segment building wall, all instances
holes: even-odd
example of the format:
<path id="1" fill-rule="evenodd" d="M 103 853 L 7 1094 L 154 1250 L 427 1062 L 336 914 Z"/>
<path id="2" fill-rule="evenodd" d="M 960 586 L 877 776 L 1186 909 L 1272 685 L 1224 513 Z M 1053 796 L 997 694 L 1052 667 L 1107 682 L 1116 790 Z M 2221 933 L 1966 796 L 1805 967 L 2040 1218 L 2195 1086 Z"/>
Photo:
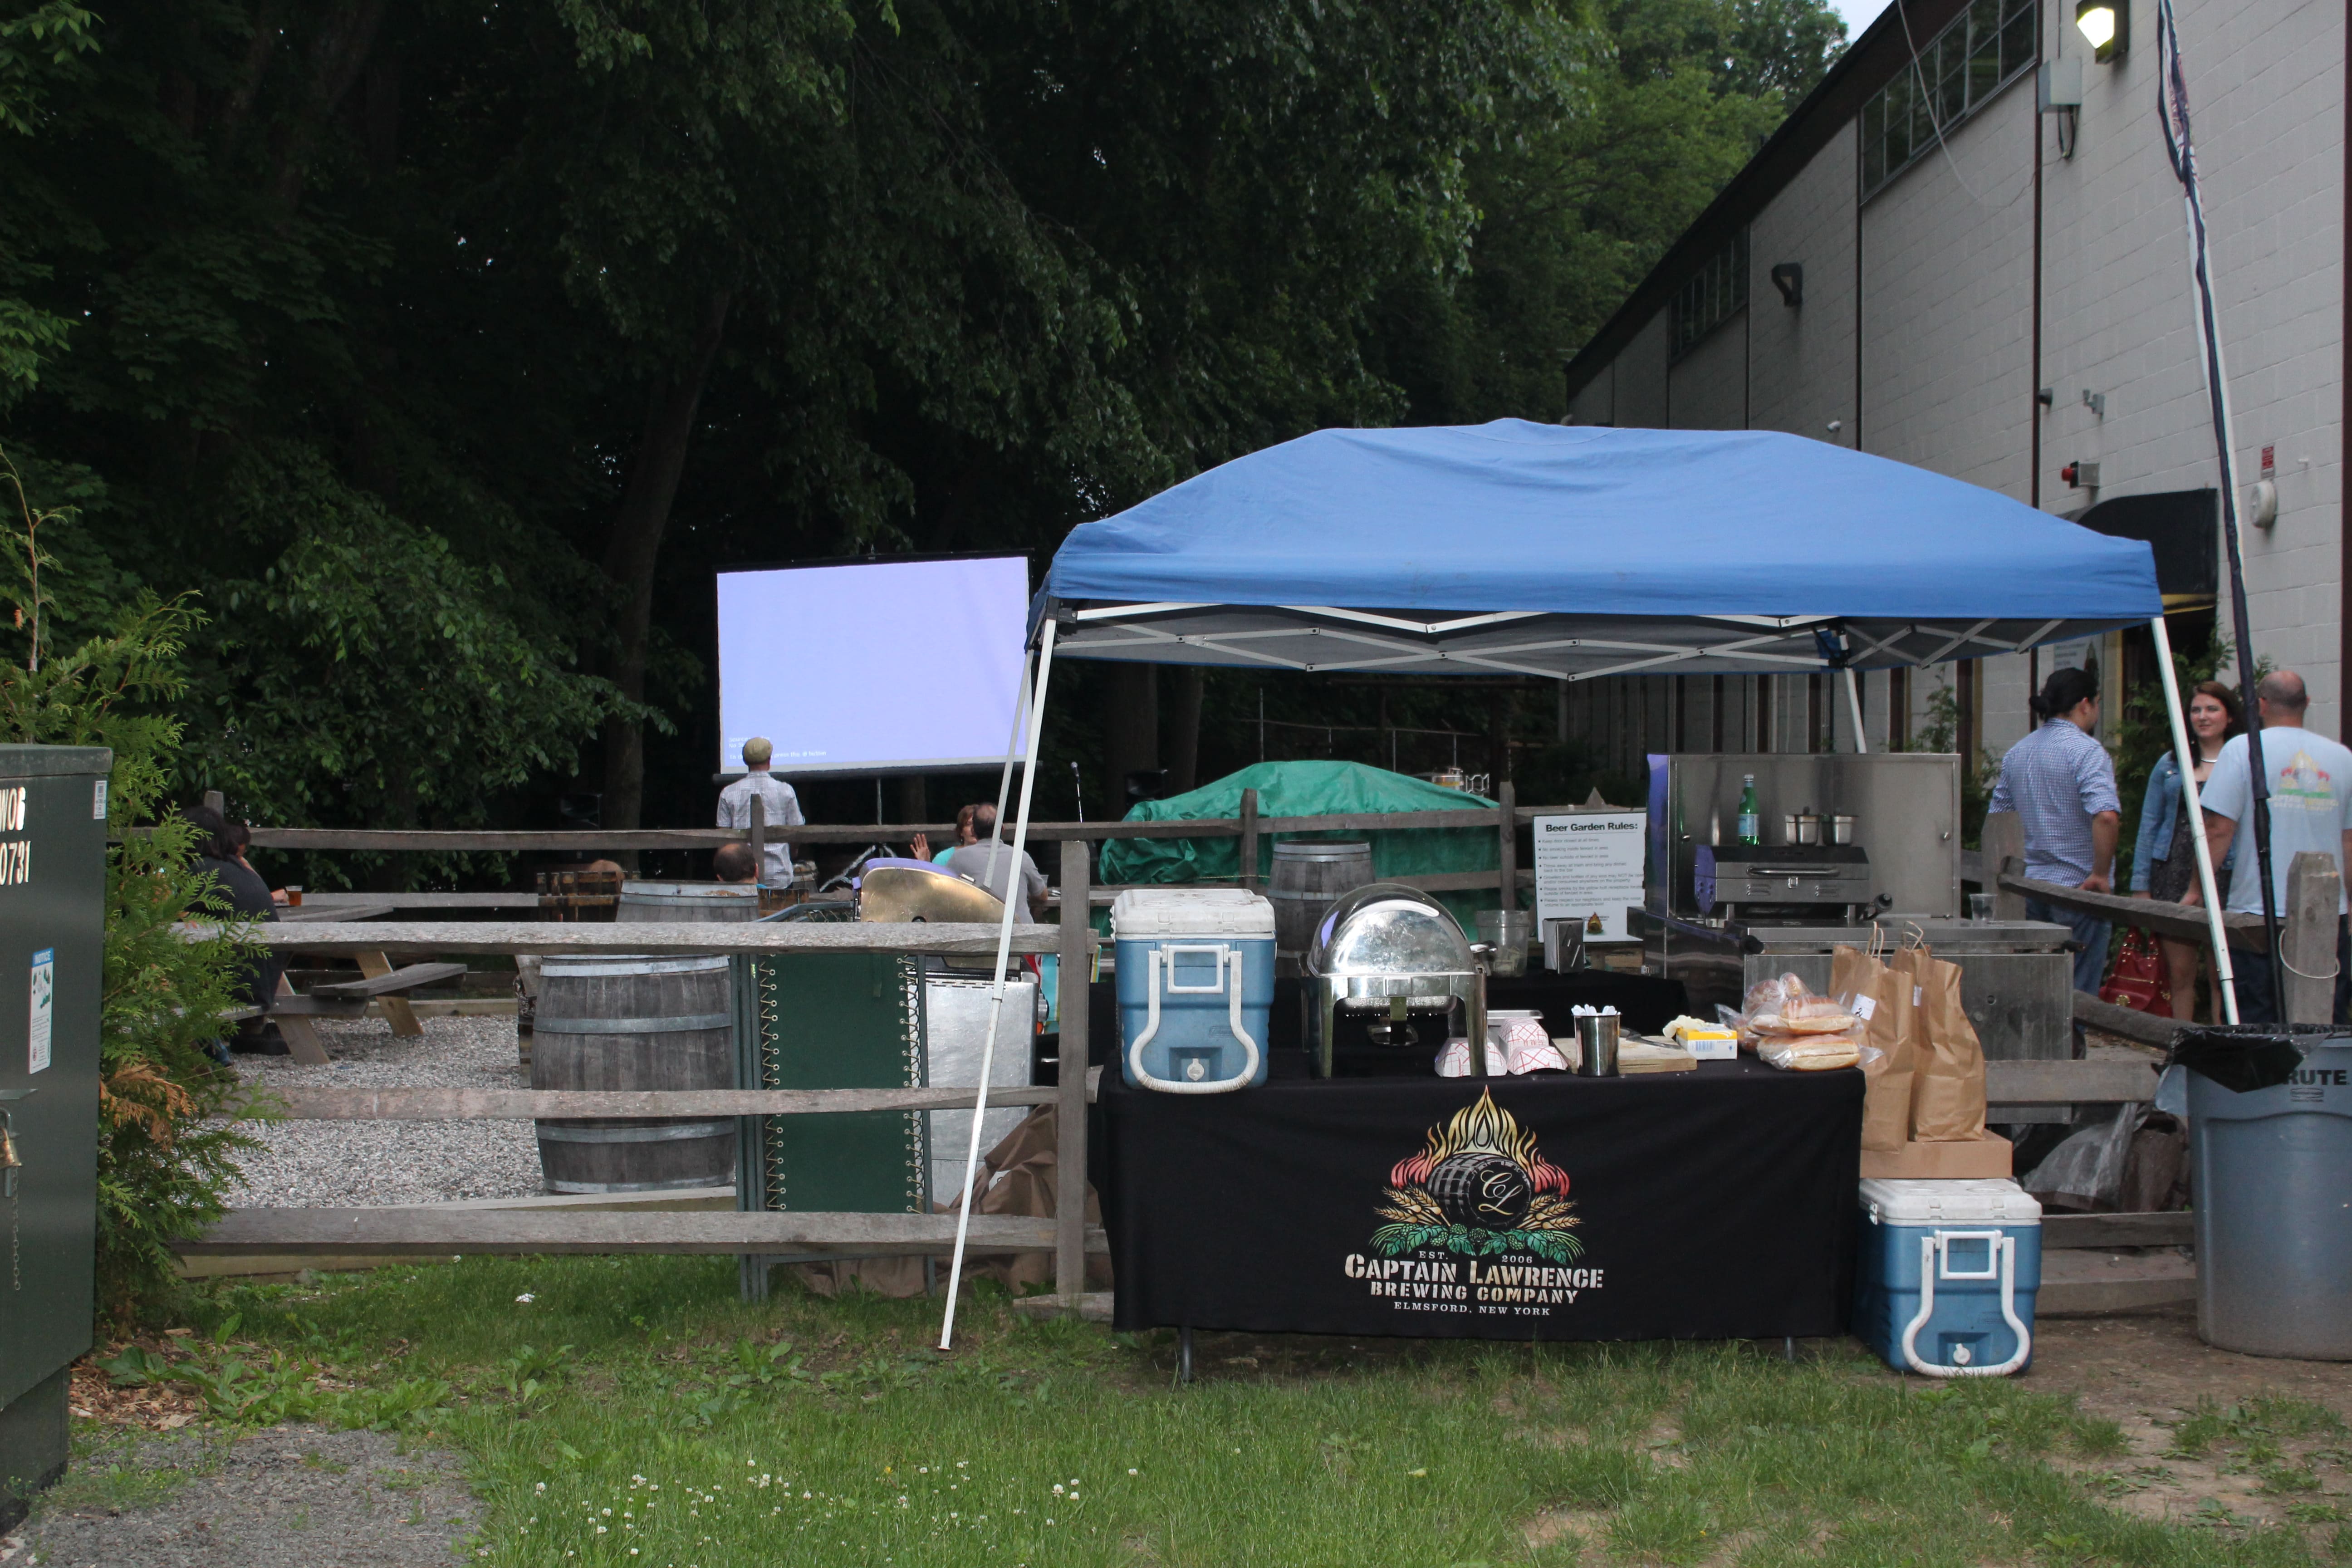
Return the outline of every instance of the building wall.
<path id="1" fill-rule="evenodd" d="M 1596 375 L 1570 400 L 1568 423 L 1579 426 L 1606 426 L 1614 425 L 1614 395 L 1615 368 L 1612 363 Z"/>
<path id="2" fill-rule="evenodd" d="M 1640 331 L 1613 365 L 1615 387 L 1614 421 L 1619 427 L 1664 428 L 1669 426 L 1667 352 L 1669 325 L 1666 312 L 1662 311 Z"/>
<path id="3" fill-rule="evenodd" d="M 2243 547 L 2257 650 L 2274 663 L 2301 670 L 2312 685 L 2314 726 L 2335 735 L 2344 721 L 2339 622 L 2343 602 L 2342 439 L 2345 8 L 2307 3 L 2238 8 L 2185 7 L 2179 19 L 2210 231 L 2242 487 L 2252 485 L 2263 445 L 2276 447 L 2281 516 L 2274 531 L 2245 530 Z M 2144 0 L 2134 8 L 2133 49 L 2107 67 L 2088 61 L 2074 157 L 2062 156 L 2055 122 L 2043 129 L 2045 338 L 2043 384 L 2053 387 L 2053 407 L 2043 416 L 2043 504 L 2070 512 L 2098 498 L 2212 485 L 2216 472 L 2179 192 L 2167 163 L 2156 111 L 2155 6 Z M 2056 470 L 2076 457 L 2101 462 L 2097 498 L 2063 488 Z M 2103 416 L 2083 405 L 2084 388 L 2105 396 Z"/>
<path id="4" fill-rule="evenodd" d="M 1851 447 L 1853 438 L 1857 134 L 1849 121 L 1751 225 L 1749 427 L 1795 433 Z M 1791 260 L 1804 267 L 1802 302 L 1794 309 L 1785 304 L 1769 278 L 1772 266 Z"/>
<path id="5" fill-rule="evenodd" d="M 2116 496 L 2210 486 L 2217 481 L 2179 196 L 2156 119 L 2156 3 L 2132 0 L 2132 48 L 2106 67 L 2089 60 L 2067 0 L 2047 0 L 2043 57 L 2083 55 L 2084 100 L 2071 159 L 2059 147 L 2059 117 L 2039 115 L 2030 73 L 1949 133 L 1948 143 L 1860 204 L 1854 125 L 1849 123 L 1760 211 L 1748 230 L 1752 272 L 1744 335 L 1747 425 L 1838 441 L 1972 481 L 2064 516 Z M 2263 446 L 2275 448 L 2278 526 L 2243 534 L 2256 649 L 2310 680 L 2315 729 L 2339 735 L 2347 721 L 2340 622 L 2345 601 L 2344 388 L 2346 7 L 2314 0 L 2262 0 L 2252 7 L 2185 6 L 2179 18 L 2210 223 L 2242 487 L 2252 486 Z M 1619 425 L 1730 426 L 1715 353 L 1729 326 L 1667 373 L 1663 310 L 1577 401 L 1579 421 L 1605 396 Z M 2027 700 L 2042 661 L 2020 654 L 1982 660 L 1976 669 L 1977 745 L 1997 756 L 2030 728 Z M 1807 700 L 1801 678 L 1765 682 L 1773 748 L 1804 750 Z M 1865 730 L 1874 746 L 1888 735 L 1885 675 L 1864 679 Z M 1768 274 L 1786 259 L 1806 266 L 1804 305 L 1783 306 Z M 1910 729 L 1916 735 L 1949 666 L 1910 680 Z M 2101 465 L 2096 492 L 2066 487 L 2059 469 L 2075 460 Z M 1753 746 L 1753 678 L 1726 707 Z M 1841 743 L 1848 742 L 1842 689 L 1834 693 Z M 2037 249 L 2042 299 L 2035 353 Z"/>
<path id="6" fill-rule="evenodd" d="M 2028 454 L 2034 383 L 2032 368 L 2033 85 L 2030 78 L 2014 82 L 1988 106 L 1951 129 L 1943 152 L 1921 158 L 1875 194 L 1862 209 L 1862 448 L 2028 500 L 2032 482 Z"/>
<path id="7" fill-rule="evenodd" d="M 1668 411 L 1673 427 L 1685 429 L 1741 429 L 1746 427 L 1749 320 L 1755 305 L 1721 322 L 1670 367 Z"/>

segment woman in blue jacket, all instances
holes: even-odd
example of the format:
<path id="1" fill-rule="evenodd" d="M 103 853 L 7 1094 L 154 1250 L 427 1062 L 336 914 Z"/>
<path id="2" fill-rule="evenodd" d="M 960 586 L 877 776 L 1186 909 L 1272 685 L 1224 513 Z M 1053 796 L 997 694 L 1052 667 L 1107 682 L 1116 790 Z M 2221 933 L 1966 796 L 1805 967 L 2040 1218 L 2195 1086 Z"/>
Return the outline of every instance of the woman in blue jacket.
<path id="1" fill-rule="evenodd" d="M 2196 873 L 2195 852 L 2175 752 L 2168 751 L 2152 770 L 2143 802 L 2132 873 L 2133 896 L 2197 906 L 2203 901 Z M 2202 789 L 2226 741 L 2239 732 L 2241 710 L 2236 694 L 2219 681 L 2206 680 L 2193 688 L 2186 714 L 2196 752 L 2196 781 Z M 2174 1017 L 2187 1021 L 2194 1016 L 2197 980 L 2206 952 L 2201 945 L 2163 937 L 2159 942 L 2168 965 Z M 2227 859 L 2215 868 L 2217 885 L 2226 897 L 2235 845 Z"/>

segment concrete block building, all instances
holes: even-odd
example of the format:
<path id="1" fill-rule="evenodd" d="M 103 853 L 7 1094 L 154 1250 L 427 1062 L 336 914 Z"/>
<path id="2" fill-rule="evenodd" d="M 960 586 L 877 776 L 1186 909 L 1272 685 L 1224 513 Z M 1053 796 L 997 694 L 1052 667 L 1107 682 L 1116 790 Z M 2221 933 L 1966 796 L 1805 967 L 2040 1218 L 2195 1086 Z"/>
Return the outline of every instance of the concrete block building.
<path id="1" fill-rule="evenodd" d="M 1920 465 L 2101 527 L 2091 508 L 2126 498 L 2173 521 L 2211 516 L 2218 472 L 2198 339 L 2181 192 L 2168 163 L 2158 116 L 2155 0 L 2120 0 L 2119 45 L 2102 61 L 2077 24 L 2077 0 L 1897 0 L 1854 44 L 1567 368 L 1574 424 L 1782 430 Z M 2347 371 L 2347 6 L 2309 0 L 2179 0 L 2178 23 L 2212 242 L 2244 517 L 2264 479 L 2275 495 L 2275 520 L 2242 534 L 2257 652 L 2309 678 L 2315 729 L 2342 734 L 2347 650 L 2342 425 Z M 1846 703 L 1819 678 L 1653 678 L 1570 694 L 1569 728 L 1610 742 L 1628 767 L 1646 750 L 1849 747 Z M 2154 673 L 2148 638 L 2112 633 L 2103 644 L 1866 677 L 1864 723 L 1873 749 L 1915 737 L 1941 687 L 1969 751 L 1999 752 L 2026 731 L 2028 691 L 2056 663 L 2098 658 L 2114 700 L 2134 672 Z M 2176 644 L 2202 644 L 2214 577 L 2210 521 L 2197 550 L 2203 583 L 2168 595 Z"/>

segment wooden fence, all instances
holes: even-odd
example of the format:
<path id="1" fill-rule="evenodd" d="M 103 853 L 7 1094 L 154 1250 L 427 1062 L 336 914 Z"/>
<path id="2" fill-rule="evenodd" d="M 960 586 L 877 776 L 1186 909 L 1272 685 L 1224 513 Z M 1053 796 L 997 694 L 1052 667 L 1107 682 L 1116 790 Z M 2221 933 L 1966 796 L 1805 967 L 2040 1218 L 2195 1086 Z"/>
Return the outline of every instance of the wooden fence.
<path id="1" fill-rule="evenodd" d="M 1266 836 L 1307 833 L 1486 828 L 1497 834 L 1497 870 L 1408 875 L 1390 879 L 1429 891 L 1497 891 L 1505 907 L 1517 908 L 1521 890 L 1532 887 L 1532 870 L 1521 868 L 1517 836 L 1535 817 L 1619 808 L 1592 805 L 1517 805 L 1511 783 L 1499 786 L 1497 805 L 1441 810 L 1271 817 L 1259 815 L 1257 791 L 1244 790 L 1238 816 L 1153 822 L 1108 821 L 1031 823 L 1031 840 L 1066 844 L 1134 839 L 1237 838 L 1241 886 L 1256 887 L 1260 843 Z M 253 847 L 294 851 L 362 851 L 402 853 L 628 853 L 656 850 L 712 849 L 772 835 L 797 845 L 903 843 L 920 834 L 944 845 L 953 841 L 954 824 L 815 824 L 758 830 L 697 828 L 619 830 L 432 830 L 257 827 L 251 829 Z M 1125 889 L 1115 884 L 1093 889 L 1097 902 Z"/>
<path id="2" fill-rule="evenodd" d="M 2095 893 L 2024 876 L 2022 826 L 2014 813 L 1987 816 L 1979 859 L 1979 875 L 1996 894 L 1996 918 L 2022 921 L 2029 900 L 2210 950 L 2211 931 L 2209 911 L 2200 907 L 2141 898 Z M 2306 852 L 2296 855 L 2289 866 L 2285 904 L 2279 911 L 2285 965 L 2287 1018 L 2295 1024 L 2332 1022 L 2343 881 L 2335 862 L 2326 855 Z M 2112 1005 L 2078 992 L 2074 1013 L 2082 1022 L 2152 1046 L 2170 1046 L 2178 1022 Z M 2260 915 L 2225 911 L 2222 921 L 2231 948 L 2261 952 L 2268 941 Z"/>

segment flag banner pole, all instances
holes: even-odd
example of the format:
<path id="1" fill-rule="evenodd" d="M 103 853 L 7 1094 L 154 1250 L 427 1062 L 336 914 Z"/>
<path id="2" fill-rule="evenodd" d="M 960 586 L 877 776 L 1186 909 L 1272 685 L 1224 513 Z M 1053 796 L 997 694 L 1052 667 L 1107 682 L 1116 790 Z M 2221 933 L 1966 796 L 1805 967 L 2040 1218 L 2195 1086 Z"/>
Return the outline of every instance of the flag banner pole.
<path id="1" fill-rule="evenodd" d="M 2190 126 L 2190 115 L 2172 0 L 2158 0 L 2158 110 L 2169 160 L 2182 188 L 2197 297 L 2198 323 L 2219 465 L 2219 490 L 2236 642 L 2235 653 L 2245 714 L 2249 781 L 2248 823 L 2251 826 L 2270 964 L 2273 1016 L 2285 1019 L 2284 973 L 2273 866 L 2269 781 L 2264 752 L 2234 478 L 2234 437 L 2224 359 L 2211 276 L 2209 239 Z"/>

